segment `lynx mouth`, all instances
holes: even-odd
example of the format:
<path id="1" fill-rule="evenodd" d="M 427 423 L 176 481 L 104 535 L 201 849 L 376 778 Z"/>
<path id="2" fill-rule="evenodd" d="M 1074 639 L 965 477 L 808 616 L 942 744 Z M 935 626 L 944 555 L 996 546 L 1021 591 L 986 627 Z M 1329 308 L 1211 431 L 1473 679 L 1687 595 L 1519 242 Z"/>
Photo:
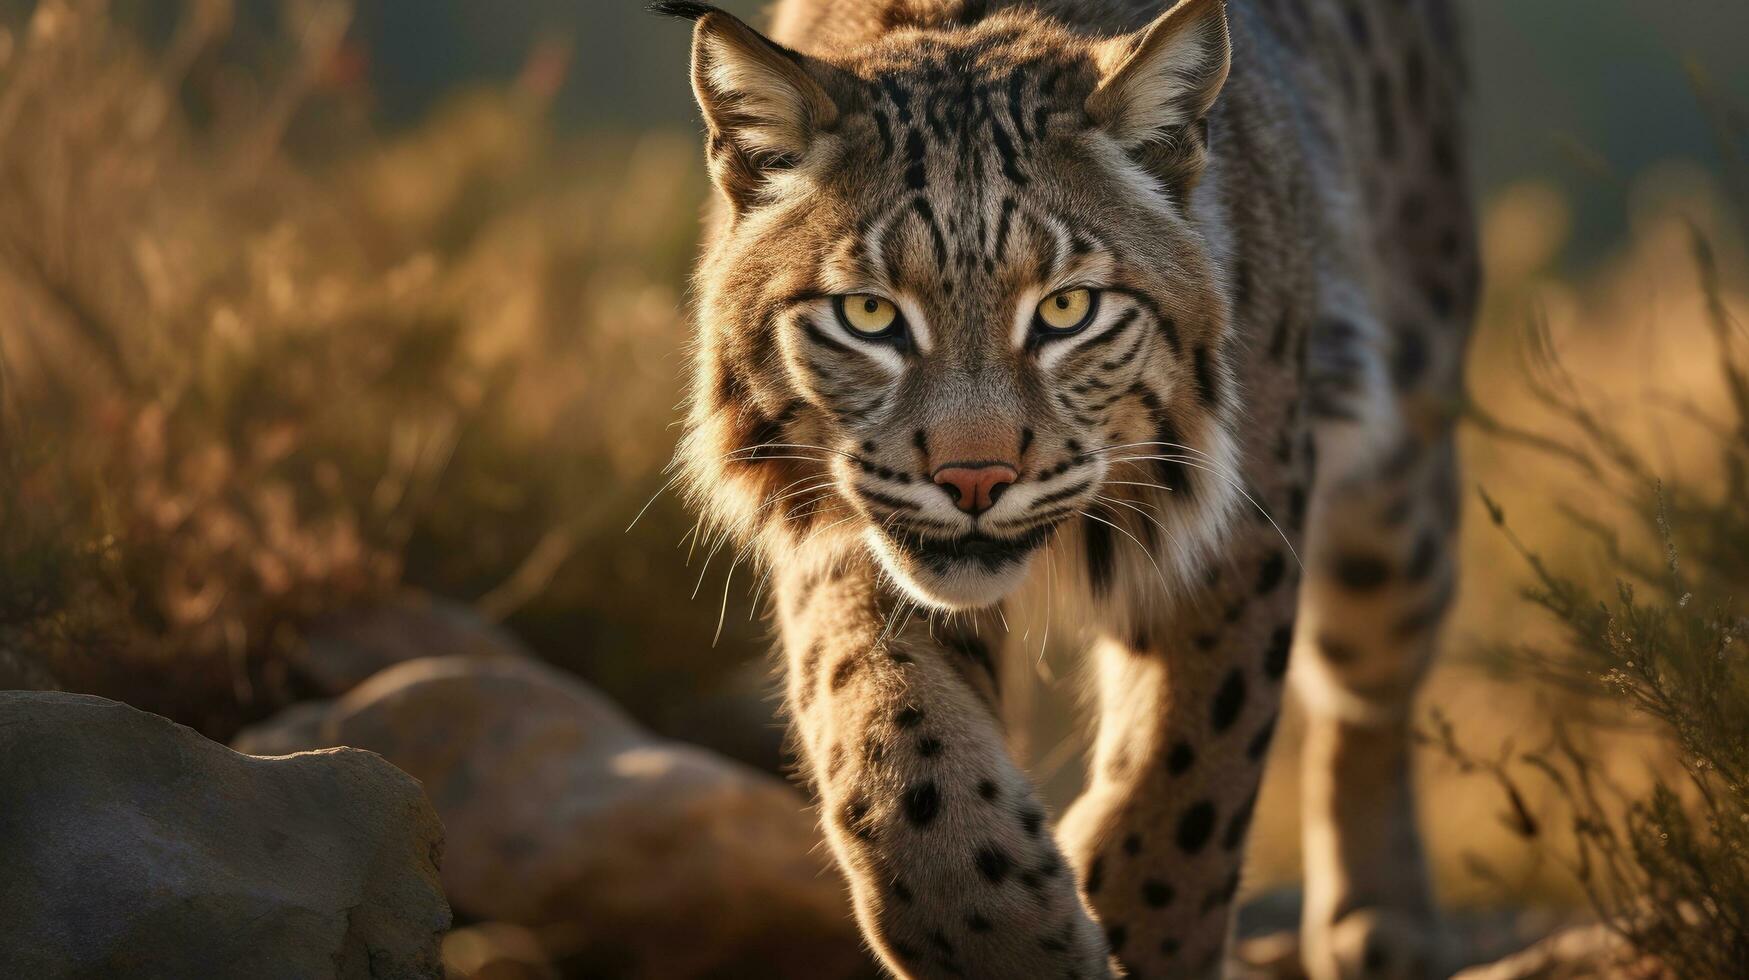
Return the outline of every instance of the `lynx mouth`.
<path id="1" fill-rule="evenodd" d="M 943 610 L 983 608 L 999 602 L 1025 582 L 1033 554 L 1047 542 L 1057 522 L 1049 522 L 1015 535 L 998 536 L 976 532 L 953 536 L 903 527 L 869 528 L 868 545 L 894 579 L 917 602 Z"/>
<path id="2" fill-rule="evenodd" d="M 952 538 L 899 530 L 884 532 L 898 550 L 940 574 L 978 569 L 991 573 L 998 572 L 1022 562 L 1049 538 L 1051 526 L 1037 528 L 1015 537 L 998 537 L 977 533 Z"/>

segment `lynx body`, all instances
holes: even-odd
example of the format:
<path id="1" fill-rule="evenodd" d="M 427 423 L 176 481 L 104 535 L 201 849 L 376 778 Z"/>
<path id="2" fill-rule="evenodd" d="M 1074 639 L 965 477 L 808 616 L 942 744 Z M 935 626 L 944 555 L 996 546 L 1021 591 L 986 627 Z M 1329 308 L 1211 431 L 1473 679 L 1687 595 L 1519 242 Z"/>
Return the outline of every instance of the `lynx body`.
<path id="1" fill-rule="evenodd" d="M 697 370 L 680 462 L 692 503 L 770 570 L 797 747 L 871 949 L 900 977 L 1207 976 L 1220 971 L 1262 764 L 1288 687 L 1304 699 L 1305 966 L 1314 977 L 1428 975 L 1438 969 L 1437 933 L 1409 794 L 1406 712 L 1452 592 L 1456 476 L 1451 426 L 1477 273 L 1459 143 L 1460 72 L 1447 0 L 1135 0 L 780 0 L 771 38 L 701 3 L 659 5 L 696 21 L 692 70 L 720 202 L 696 276 Z M 1000 720 L 1008 621 L 1047 602 L 1072 611 L 1089 636 L 1098 730 L 1086 793 L 1054 823 L 1007 749 Z"/>

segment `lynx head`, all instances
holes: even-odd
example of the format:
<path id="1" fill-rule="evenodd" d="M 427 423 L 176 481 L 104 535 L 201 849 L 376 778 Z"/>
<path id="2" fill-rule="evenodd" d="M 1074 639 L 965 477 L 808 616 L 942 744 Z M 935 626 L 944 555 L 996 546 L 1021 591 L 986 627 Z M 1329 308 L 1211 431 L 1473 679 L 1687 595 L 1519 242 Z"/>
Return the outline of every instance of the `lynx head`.
<path id="1" fill-rule="evenodd" d="M 696 280 L 697 364 L 682 461 L 695 503 L 743 538 L 762 537 L 768 558 L 812 535 L 855 537 L 917 601 L 958 609 L 995 602 L 1020 581 L 1033 553 L 1066 520 L 1089 536 L 1088 578 L 1096 591 L 1112 577 L 1111 537 L 1092 523 L 1110 500 L 1151 484 L 1165 567 L 1192 568 L 1228 507 L 1229 490 L 1176 447 L 1184 443 L 1225 461 L 1234 396 L 1225 354 L 1228 308 L 1209 238 L 1190 206 L 1206 157 L 1206 117 L 1227 76 L 1228 34 L 1220 0 L 1185 0 L 1137 32 L 1108 38 L 1081 35 L 1031 9 L 1005 10 L 980 19 L 918 12 L 855 49 L 804 54 L 775 43 L 729 15 L 698 3 L 658 5 L 696 21 L 691 78 L 707 126 L 709 170 L 723 201 Z"/>

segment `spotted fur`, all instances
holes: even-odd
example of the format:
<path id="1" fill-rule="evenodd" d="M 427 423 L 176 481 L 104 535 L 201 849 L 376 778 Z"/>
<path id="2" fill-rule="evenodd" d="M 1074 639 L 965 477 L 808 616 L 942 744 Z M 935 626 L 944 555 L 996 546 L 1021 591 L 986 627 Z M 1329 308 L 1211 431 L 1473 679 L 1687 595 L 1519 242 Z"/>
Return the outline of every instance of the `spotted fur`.
<path id="1" fill-rule="evenodd" d="M 1260 771 L 1290 678 L 1307 701 L 1305 966 L 1315 976 L 1419 976 L 1438 969 L 1434 927 L 1409 801 L 1403 715 L 1451 592 L 1455 468 L 1449 427 L 1476 266 L 1457 141 L 1461 79 L 1447 0 L 1181 0 L 782 0 L 770 38 L 703 3 L 658 5 L 696 21 L 692 73 L 720 201 L 696 278 L 697 373 L 679 463 L 690 497 L 712 528 L 754 554 L 772 576 L 797 739 L 866 937 L 890 970 L 909 977 L 1200 976 L 1220 968 Z M 1067 595 L 1091 631 L 1100 721 L 1087 791 L 1054 827 L 1005 747 L 1001 724 L 1003 611 Z M 1042 327 L 1038 304 L 1083 288 L 1094 305 L 1072 333 Z M 890 300 L 898 328 L 862 334 L 842 312 L 847 295 Z"/>

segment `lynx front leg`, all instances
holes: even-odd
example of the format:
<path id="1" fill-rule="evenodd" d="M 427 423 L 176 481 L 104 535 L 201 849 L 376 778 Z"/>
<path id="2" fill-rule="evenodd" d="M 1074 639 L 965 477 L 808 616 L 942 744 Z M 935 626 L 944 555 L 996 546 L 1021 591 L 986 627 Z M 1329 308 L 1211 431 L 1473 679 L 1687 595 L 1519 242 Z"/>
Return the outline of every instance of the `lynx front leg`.
<path id="1" fill-rule="evenodd" d="M 893 604 L 865 559 L 847 557 L 836 565 L 785 570 L 779 598 L 790 702 L 802 751 L 817 787 L 826 834 L 850 883 L 857 915 L 872 946 L 893 971 L 903 977 L 1109 977 L 1105 939 L 1089 918 L 1029 782 L 1008 757 L 994 711 L 993 659 L 968 622 L 928 629 L 923 612 L 888 630 Z"/>
<path id="2" fill-rule="evenodd" d="M 1084 874 L 1087 895 L 1106 927 L 1113 952 L 1132 977 L 1204 977 L 1218 973 L 1225 950 L 1242 857 L 1262 766 L 1276 723 L 1292 637 L 1296 574 L 1294 562 L 1271 528 L 1247 532 L 1213 585 L 1200 596 L 1188 597 L 1174 618 L 1101 641 L 1098 651 L 1100 725 L 1088 788 L 1063 820 L 1062 839 Z"/>

